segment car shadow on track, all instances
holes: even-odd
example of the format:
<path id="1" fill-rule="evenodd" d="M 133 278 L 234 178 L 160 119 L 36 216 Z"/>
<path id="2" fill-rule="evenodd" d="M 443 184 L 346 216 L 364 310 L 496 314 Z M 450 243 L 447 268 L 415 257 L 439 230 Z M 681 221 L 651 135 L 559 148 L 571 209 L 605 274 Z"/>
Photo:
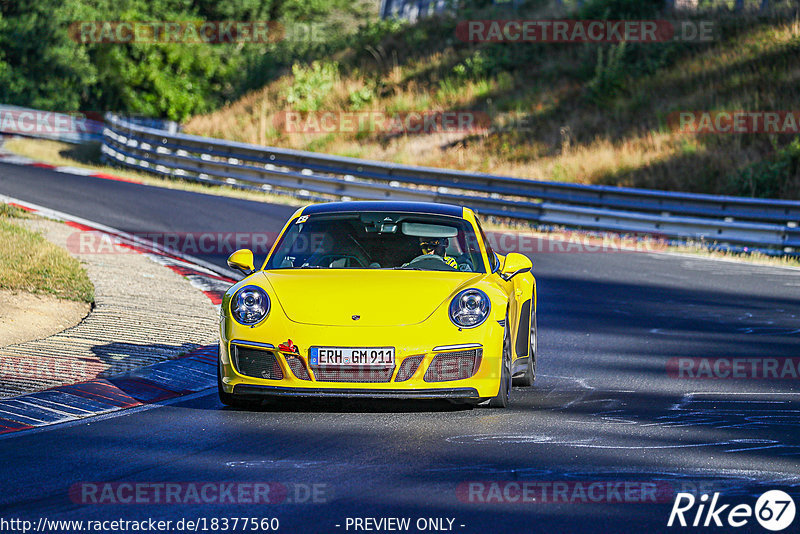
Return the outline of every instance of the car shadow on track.
<path id="1" fill-rule="evenodd" d="M 474 406 L 463 403 L 455 403 L 442 400 L 408 400 L 386 399 L 336 399 L 314 398 L 275 398 L 256 401 L 241 408 L 223 407 L 223 411 L 243 411 L 273 413 L 414 413 L 466 411 L 471 410 Z"/>

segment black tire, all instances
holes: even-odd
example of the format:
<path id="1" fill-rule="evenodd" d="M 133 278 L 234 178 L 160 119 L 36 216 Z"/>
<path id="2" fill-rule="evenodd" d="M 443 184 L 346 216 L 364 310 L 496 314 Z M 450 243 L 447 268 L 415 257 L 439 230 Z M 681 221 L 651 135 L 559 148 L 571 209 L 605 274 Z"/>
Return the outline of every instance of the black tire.
<path id="1" fill-rule="evenodd" d="M 237 397 L 230 393 L 225 392 L 222 387 L 222 382 L 221 377 L 220 366 L 218 363 L 217 368 L 217 379 L 218 395 L 221 403 L 224 405 L 237 408 L 243 408 L 252 404 L 252 402 Z"/>
<path id="2" fill-rule="evenodd" d="M 522 376 L 516 377 L 513 385 L 523 387 L 529 387 L 534 385 L 536 366 L 536 356 L 538 349 L 538 331 L 535 306 L 531 306 L 530 331 L 530 339 L 528 360 L 525 372 Z"/>
<path id="3" fill-rule="evenodd" d="M 506 325 L 504 331 L 503 348 L 501 377 L 499 391 L 497 395 L 489 400 L 488 406 L 492 408 L 507 408 L 510 404 L 512 384 L 512 373 L 511 369 L 512 361 L 512 352 L 508 317 L 506 313 Z"/>

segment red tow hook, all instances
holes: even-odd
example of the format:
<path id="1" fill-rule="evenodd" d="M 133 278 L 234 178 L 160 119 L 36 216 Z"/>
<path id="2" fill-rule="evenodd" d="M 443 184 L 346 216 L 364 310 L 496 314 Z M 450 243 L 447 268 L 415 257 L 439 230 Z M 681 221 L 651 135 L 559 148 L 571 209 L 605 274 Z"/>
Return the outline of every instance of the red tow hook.
<path id="1" fill-rule="evenodd" d="M 299 351 L 298 347 L 294 345 L 294 344 L 290 338 L 287 342 L 280 344 L 279 344 L 278 348 L 280 351 L 294 353 L 298 353 Z"/>

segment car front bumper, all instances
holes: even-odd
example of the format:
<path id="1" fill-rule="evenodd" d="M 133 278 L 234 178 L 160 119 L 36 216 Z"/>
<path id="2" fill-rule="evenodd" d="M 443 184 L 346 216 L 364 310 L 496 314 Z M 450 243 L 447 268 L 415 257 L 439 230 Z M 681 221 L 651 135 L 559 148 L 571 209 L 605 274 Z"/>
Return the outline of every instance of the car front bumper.
<path id="1" fill-rule="evenodd" d="M 488 398 L 497 395 L 499 390 L 502 353 L 503 326 L 490 319 L 478 328 L 459 330 L 449 323 L 435 328 L 425 323 L 414 325 L 362 329 L 358 328 L 309 325 L 285 322 L 278 328 L 274 323 L 270 329 L 244 329 L 227 321 L 222 324 L 220 346 L 220 365 L 221 387 L 227 393 L 245 396 L 335 397 L 426 399 L 431 398 L 470 399 Z M 309 349 L 313 346 L 353 347 L 395 347 L 395 365 L 389 375 L 375 381 L 362 377 L 354 381 L 328 380 L 309 365 Z M 470 377 L 438 381 L 427 372 L 437 355 L 450 354 L 473 349 L 479 351 L 478 362 Z M 259 378 L 251 372 L 243 373 L 234 363 L 231 353 L 233 346 L 264 350 L 270 353 L 280 368 L 279 377 Z M 404 380 L 400 379 L 400 369 L 407 358 L 421 358 L 420 362 Z M 309 376 L 303 380 L 290 368 L 287 358 L 299 358 Z M 276 348 L 290 338 L 299 348 L 295 353 Z"/>

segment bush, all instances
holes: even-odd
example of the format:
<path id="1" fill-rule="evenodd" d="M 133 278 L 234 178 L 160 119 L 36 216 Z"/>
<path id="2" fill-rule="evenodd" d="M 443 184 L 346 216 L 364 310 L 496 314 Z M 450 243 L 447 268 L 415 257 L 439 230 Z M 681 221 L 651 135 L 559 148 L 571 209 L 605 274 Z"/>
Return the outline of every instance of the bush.
<path id="1" fill-rule="evenodd" d="M 323 62 L 315 61 L 309 66 L 304 66 L 297 64 L 292 65 L 292 72 L 294 76 L 294 80 L 287 93 L 287 102 L 291 104 L 299 111 L 317 111 L 325 96 L 333 87 L 339 76 L 339 64 L 335 62 Z"/>
<path id="2" fill-rule="evenodd" d="M 729 178 L 729 194 L 740 195 L 761 198 L 788 198 L 797 194 L 800 189 L 800 138 L 795 138 L 790 144 L 778 150 L 773 157 L 752 164 Z"/>
<path id="3" fill-rule="evenodd" d="M 587 90 L 590 100 L 598 104 L 602 104 L 616 96 L 625 85 L 625 81 L 628 75 L 628 66 L 625 61 L 627 43 L 623 42 L 606 48 L 602 47 L 598 48 L 597 61 L 593 78 L 587 83 Z"/>
<path id="4" fill-rule="evenodd" d="M 453 67 L 452 72 L 455 77 L 461 80 L 477 80 L 485 77 L 495 69 L 494 59 L 478 49 L 473 55 L 468 57 L 462 62 Z"/>
<path id="5" fill-rule="evenodd" d="M 583 19 L 599 19 L 612 20 L 635 19 L 645 19 L 654 17 L 665 8 L 665 0 L 590 0 L 583 5 L 578 11 L 579 17 Z"/>
<path id="6" fill-rule="evenodd" d="M 594 68 L 591 77 L 587 83 L 587 94 L 590 100 L 597 104 L 604 104 L 623 92 L 628 80 L 647 76 L 671 65 L 686 49 L 686 45 L 681 43 L 666 43 L 655 46 L 645 43 L 629 43 L 623 42 L 598 47 Z M 584 73 L 590 69 L 590 63 L 583 69 Z M 584 62 L 588 62 L 591 56 L 587 56 Z"/>
<path id="7" fill-rule="evenodd" d="M 374 91 L 368 87 L 364 87 L 350 93 L 349 98 L 350 107 L 354 110 L 361 110 L 366 105 L 373 101 L 374 97 Z"/>

